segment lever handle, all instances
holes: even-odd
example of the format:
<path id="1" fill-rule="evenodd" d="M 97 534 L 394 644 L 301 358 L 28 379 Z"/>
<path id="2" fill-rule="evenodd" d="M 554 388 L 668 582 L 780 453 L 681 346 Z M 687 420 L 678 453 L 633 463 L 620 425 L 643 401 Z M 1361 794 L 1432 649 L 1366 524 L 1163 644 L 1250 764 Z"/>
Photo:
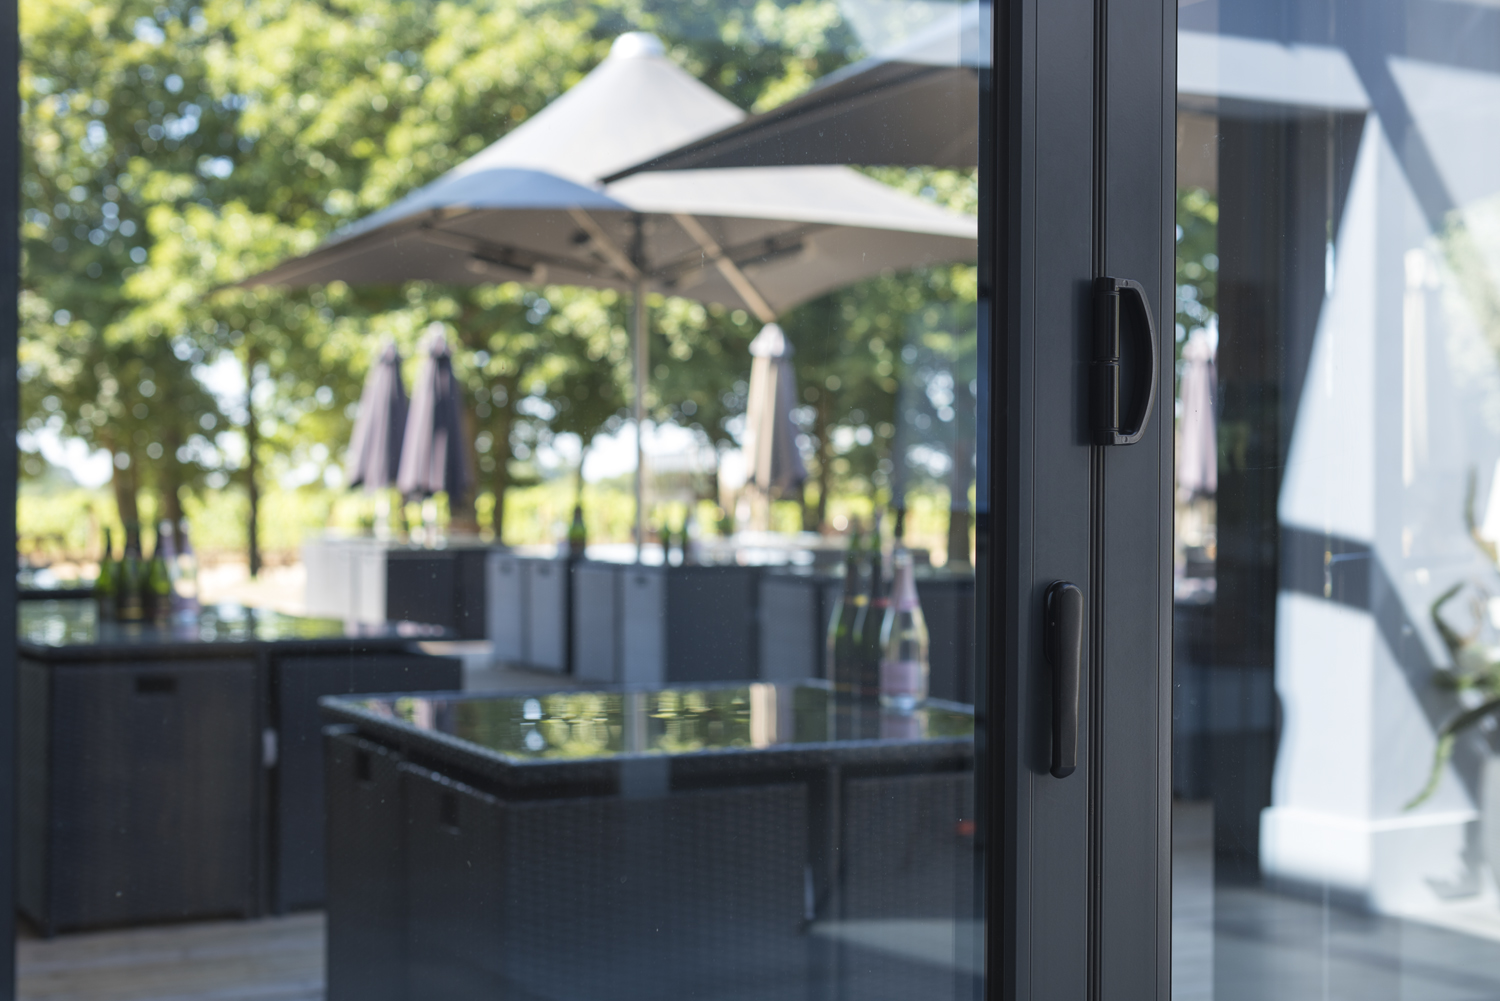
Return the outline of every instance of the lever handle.
<path id="1" fill-rule="evenodd" d="M 1052 670 L 1052 751 L 1050 772 L 1054 777 L 1064 778 L 1073 773 L 1077 765 L 1080 691 L 1083 651 L 1084 600 L 1082 591 L 1072 583 L 1060 581 L 1051 585 L 1046 592 L 1044 606 L 1044 652 Z"/>
<path id="2" fill-rule="evenodd" d="M 1158 339 L 1150 305 L 1143 286 L 1132 280 L 1101 276 L 1095 283 L 1094 319 L 1095 323 L 1094 398 L 1093 411 L 1096 439 L 1102 445 L 1128 445 L 1141 441 L 1155 405 L 1159 375 Z M 1124 296 L 1134 299 L 1143 321 L 1141 329 L 1146 342 L 1149 364 L 1146 374 L 1147 384 L 1140 413 L 1128 425 L 1122 420 L 1121 301 Z"/>

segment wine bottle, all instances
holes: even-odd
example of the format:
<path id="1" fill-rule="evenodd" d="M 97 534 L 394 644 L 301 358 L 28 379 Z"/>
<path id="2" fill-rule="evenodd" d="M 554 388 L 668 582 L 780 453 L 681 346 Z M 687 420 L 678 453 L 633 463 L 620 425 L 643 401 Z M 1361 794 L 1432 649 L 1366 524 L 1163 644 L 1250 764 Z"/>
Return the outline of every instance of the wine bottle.
<path id="1" fill-rule="evenodd" d="M 141 622 L 145 616 L 145 568 L 141 556 L 139 523 L 131 522 L 125 525 L 125 549 L 119 568 L 119 580 L 117 594 L 117 618 L 122 622 Z"/>
<path id="2" fill-rule="evenodd" d="M 170 617 L 173 590 L 168 560 L 169 555 L 174 556 L 172 542 L 172 527 L 169 521 L 163 520 L 158 525 L 153 555 L 147 564 L 144 602 L 146 615 L 158 621 L 164 621 Z"/>
<path id="3" fill-rule="evenodd" d="M 857 687 L 857 670 L 859 659 L 857 624 L 868 601 L 867 568 L 859 523 L 856 518 L 851 525 L 850 541 L 846 555 L 843 590 L 830 618 L 827 639 L 827 667 L 830 680 L 837 692 L 854 693 Z"/>
<path id="4" fill-rule="evenodd" d="M 872 532 L 867 544 L 869 567 L 869 593 L 868 606 L 857 625 L 859 654 L 858 689 L 862 695 L 874 697 L 880 691 L 880 670 L 882 651 L 881 633 L 889 603 L 889 590 L 885 575 L 880 531 L 882 518 L 877 511 Z"/>
<path id="5" fill-rule="evenodd" d="M 198 561 L 190 539 L 188 523 L 185 518 L 179 522 L 177 536 L 176 570 L 173 581 L 175 597 L 174 605 L 176 613 L 187 618 L 195 617 L 200 609 L 198 582 Z"/>
<path id="6" fill-rule="evenodd" d="M 567 534 L 568 557 L 576 559 L 584 557 L 587 545 L 587 532 L 581 502 L 576 502 L 573 512 L 572 519 Z"/>
<path id="7" fill-rule="evenodd" d="M 112 552 L 112 538 L 111 529 L 106 526 L 103 530 L 103 551 L 99 563 L 99 569 L 93 587 L 93 596 L 96 601 L 99 619 L 104 622 L 115 618 L 117 594 L 117 574 Z"/>
<path id="8" fill-rule="evenodd" d="M 882 659 L 880 667 L 880 699 L 883 706 L 895 712 L 910 712 L 924 703 L 928 695 L 930 670 L 929 655 L 929 639 L 917 592 L 913 562 L 910 552 L 903 548 L 897 550 L 894 560 L 895 570 L 892 594 L 881 631 Z"/>
<path id="9" fill-rule="evenodd" d="M 700 562 L 699 543 L 699 532 L 693 507 L 690 503 L 680 534 L 682 552 L 681 565 L 695 565 Z"/>

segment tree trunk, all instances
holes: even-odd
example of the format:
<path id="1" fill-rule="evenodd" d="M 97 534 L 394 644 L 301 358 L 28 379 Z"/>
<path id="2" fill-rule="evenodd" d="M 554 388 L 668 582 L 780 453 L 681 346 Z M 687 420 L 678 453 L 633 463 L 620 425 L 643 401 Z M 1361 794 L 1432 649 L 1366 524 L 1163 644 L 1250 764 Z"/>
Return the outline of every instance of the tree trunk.
<path id="1" fill-rule="evenodd" d="M 815 411 L 815 432 L 818 442 L 818 473 L 817 480 L 819 492 L 816 510 L 816 523 L 815 530 L 821 533 L 828 529 L 828 505 L 832 477 L 831 466 L 834 460 L 828 417 L 829 411 L 829 404 L 827 395 L 820 392 Z"/>
<path id="2" fill-rule="evenodd" d="M 112 487 L 121 524 L 126 526 L 139 523 L 138 494 L 138 470 L 136 460 L 130 449 L 126 448 L 114 450 L 115 455 L 124 454 L 129 460 L 129 465 L 123 470 L 116 463 L 112 479 Z"/>
<path id="3" fill-rule="evenodd" d="M 511 479 L 508 463 L 511 458 L 511 443 L 510 439 L 514 418 L 511 408 L 513 396 L 511 387 L 507 386 L 507 402 L 505 407 L 498 409 L 491 426 L 493 439 L 492 452 L 496 465 L 491 475 L 491 487 L 494 497 L 493 523 L 494 541 L 498 544 L 504 544 L 504 506 Z"/>
<path id="4" fill-rule="evenodd" d="M 253 578 L 257 576 L 261 568 L 261 555 L 258 536 L 258 526 L 260 495 L 258 479 L 259 469 L 257 456 L 259 441 L 258 422 L 254 408 L 253 394 L 254 390 L 256 358 L 252 351 L 247 354 L 246 375 L 246 406 L 247 418 L 245 430 L 247 451 L 247 495 L 248 499 L 247 552 L 249 575 Z"/>
<path id="5" fill-rule="evenodd" d="M 954 568 L 968 567 L 970 563 L 970 529 L 972 520 L 968 493 L 974 478 L 974 459 L 976 404 L 968 385 L 955 378 L 954 411 L 954 442 L 951 455 L 950 496 L 950 513 L 948 531 L 948 566 Z"/>
<path id="6" fill-rule="evenodd" d="M 478 494 L 477 469 L 474 452 L 475 433 L 471 413 L 466 405 L 459 413 L 464 436 L 465 462 L 469 481 L 462 492 L 449 492 L 449 530 L 451 534 L 477 536 L 479 531 L 478 518 L 475 505 Z"/>
<path id="7" fill-rule="evenodd" d="M 170 522 L 175 529 L 182 519 L 182 509 L 180 496 L 182 481 L 181 465 L 177 459 L 176 453 L 180 445 L 176 431 L 167 431 L 163 437 L 164 456 L 158 469 L 158 520 L 164 519 Z"/>

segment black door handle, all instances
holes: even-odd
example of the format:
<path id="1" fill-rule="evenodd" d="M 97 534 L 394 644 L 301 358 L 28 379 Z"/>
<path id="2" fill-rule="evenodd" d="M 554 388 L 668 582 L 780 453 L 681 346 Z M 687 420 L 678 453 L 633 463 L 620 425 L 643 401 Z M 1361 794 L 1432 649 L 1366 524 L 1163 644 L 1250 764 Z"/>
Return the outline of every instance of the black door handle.
<path id="1" fill-rule="evenodd" d="M 1084 601 L 1082 591 L 1072 583 L 1060 581 L 1051 585 L 1046 592 L 1044 608 L 1044 647 L 1046 658 L 1052 669 L 1052 750 L 1050 773 L 1057 778 L 1064 778 L 1073 773 L 1077 766 L 1080 690 L 1083 653 Z"/>
<path id="2" fill-rule="evenodd" d="M 1105 445 L 1129 445 L 1141 440 L 1155 406 L 1159 374 L 1158 339 L 1148 299 L 1142 285 L 1132 280 L 1103 277 L 1095 281 L 1094 312 L 1095 334 L 1093 383 L 1093 421 L 1097 443 Z M 1126 297 L 1134 299 L 1143 322 L 1140 328 L 1146 341 L 1149 364 L 1146 375 L 1146 392 L 1136 397 L 1144 402 L 1134 419 L 1126 424 L 1122 414 L 1122 373 L 1121 300 Z"/>

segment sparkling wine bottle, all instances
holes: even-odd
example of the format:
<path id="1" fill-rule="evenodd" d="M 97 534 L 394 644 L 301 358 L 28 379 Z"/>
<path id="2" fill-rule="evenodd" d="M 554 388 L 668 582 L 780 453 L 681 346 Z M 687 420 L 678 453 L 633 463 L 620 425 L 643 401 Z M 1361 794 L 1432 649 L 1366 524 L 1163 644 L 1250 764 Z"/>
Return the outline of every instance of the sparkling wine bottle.
<path id="1" fill-rule="evenodd" d="M 162 520 L 158 525 L 153 554 L 147 566 L 146 599 L 148 617 L 164 622 L 170 616 L 173 593 L 171 574 L 175 556 L 172 524 L 167 520 Z"/>
<path id="2" fill-rule="evenodd" d="M 868 601 L 867 565 L 865 561 L 859 522 L 855 519 L 851 528 L 850 542 L 846 556 L 843 592 L 832 613 L 827 636 L 827 665 L 830 680 L 837 691 L 849 693 L 856 690 L 859 659 L 859 636 L 856 625 Z"/>
<path id="3" fill-rule="evenodd" d="M 894 712 L 911 712 L 927 700 L 930 673 L 928 633 L 920 606 L 911 554 L 904 548 L 896 551 L 894 580 L 891 598 L 881 631 L 883 655 L 880 666 L 880 698 L 883 705 Z"/>

